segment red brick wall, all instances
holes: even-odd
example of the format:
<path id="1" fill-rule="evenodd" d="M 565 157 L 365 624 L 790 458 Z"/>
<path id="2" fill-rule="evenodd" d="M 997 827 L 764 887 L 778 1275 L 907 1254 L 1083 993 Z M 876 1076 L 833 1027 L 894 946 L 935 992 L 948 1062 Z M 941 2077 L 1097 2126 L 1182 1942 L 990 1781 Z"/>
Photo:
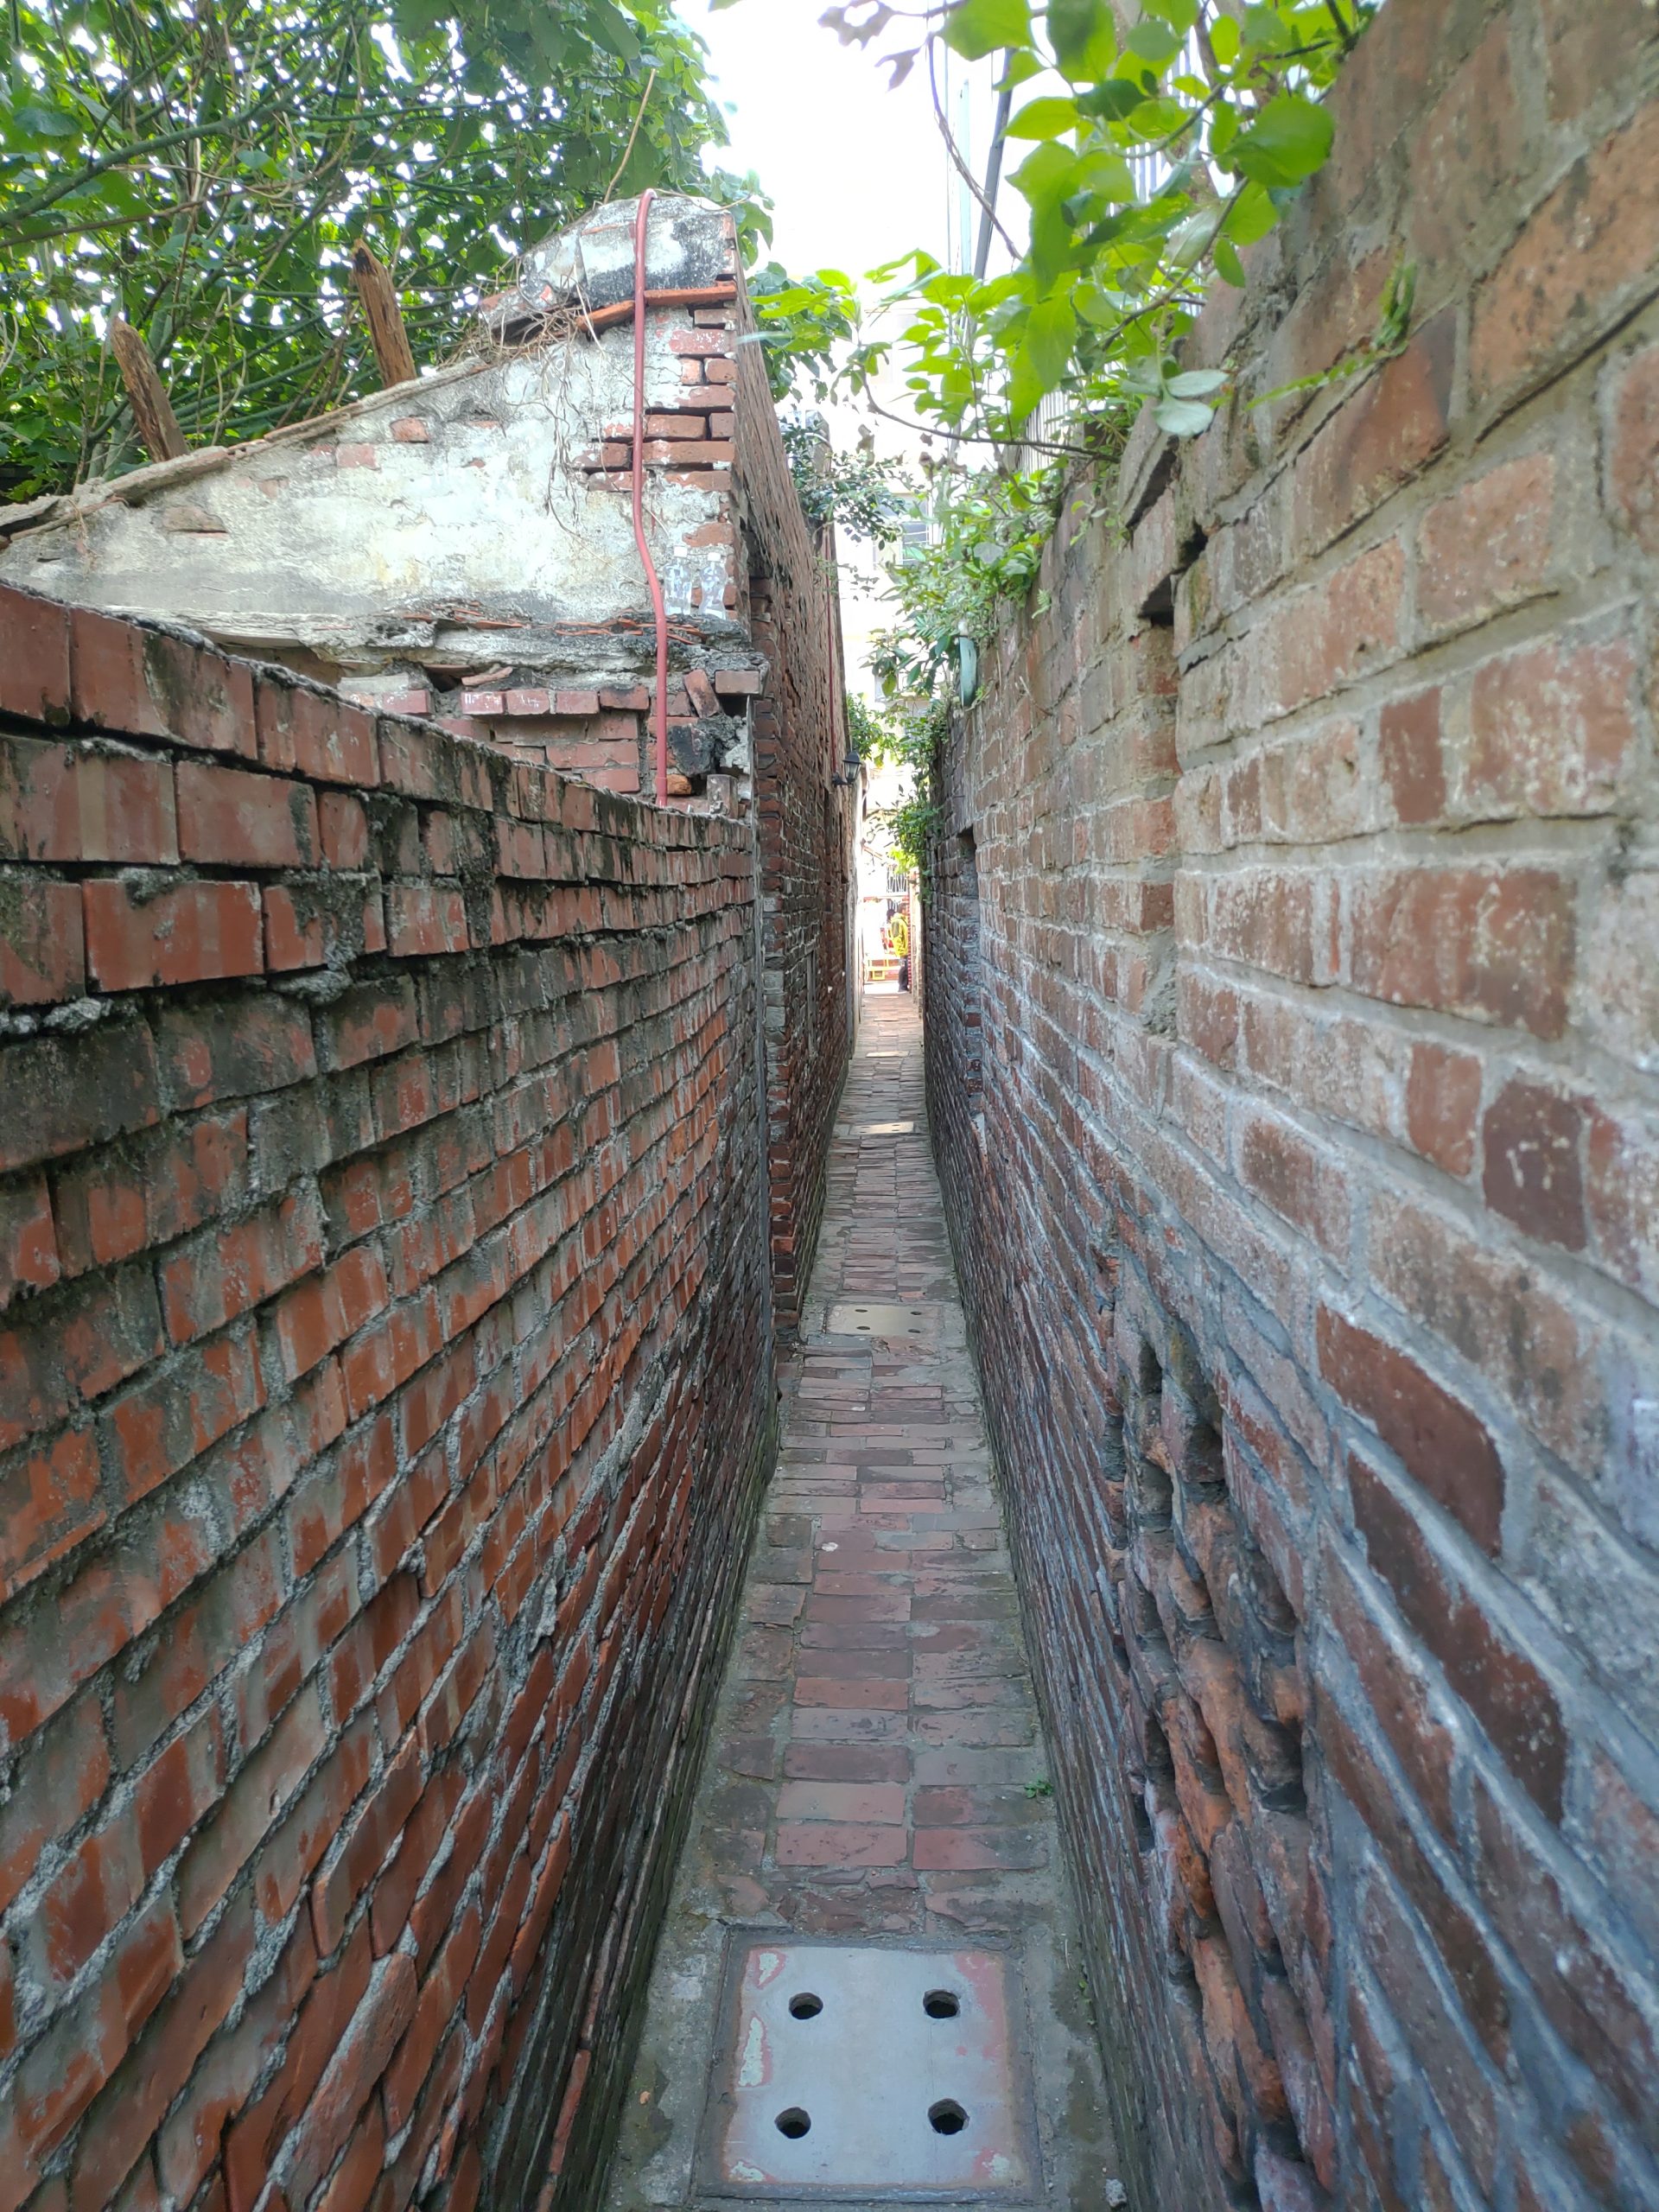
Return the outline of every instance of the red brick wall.
<path id="1" fill-rule="evenodd" d="M 1337 158 L 1198 353 L 1237 343 L 1246 399 L 1324 367 L 1369 334 L 1397 256 L 1418 265 L 1412 343 L 1381 371 L 1230 414 L 1175 457 L 1137 438 L 1122 479 L 1130 534 L 1060 532 L 1046 580 L 1052 604 L 999 640 L 984 701 L 955 739 L 929 933 L 928 1034 L 933 1121 L 1035 1627 L 1135 2203 L 1580 2209 L 1659 2202 L 1659 823 L 1652 681 L 1659 395 L 1654 15 L 1633 0 L 1389 0 L 1337 90 Z M 976 837 L 979 986 L 966 991 L 959 832 Z"/>
<path id="2" fill-rule="evenodd" d="M 771 664 L 769 684 L 752 708 L 754 798 L 760 848 L 775 1297 L 780 1331 L 798 1325 L 822 1215 L 829 1139 L 850 1051 L 856 781 L 840 784 L 847 747 L 844 677 L 832 531 L 810 532 L 787 468 L 759 346 L 738 349 L 735 492 L 742 543 L 757 565 L 746 582 L 750 637 Z M 751 323 L 747 303 L 740 303 L 740 327 Z"/>
<path id="3" fill-rule="evenodd" d="M 649 811 L 166 633 L 0 592 L 0 2208 L 199 2207 L 215 2212 L 588 2202 L 713 1685 L 773 1425 L 752 837 L 729 821 Z"/>

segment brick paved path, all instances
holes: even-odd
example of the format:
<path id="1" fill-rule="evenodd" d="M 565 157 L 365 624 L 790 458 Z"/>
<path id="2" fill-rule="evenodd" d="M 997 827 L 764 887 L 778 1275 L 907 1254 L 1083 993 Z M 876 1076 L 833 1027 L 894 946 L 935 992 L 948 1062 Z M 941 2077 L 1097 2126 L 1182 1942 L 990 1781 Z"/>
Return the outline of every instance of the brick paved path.
<path id="1" fill-rule="evenodd" d="M 1026 1974 L 1039 2122 L 1052 2205 L 1103 2205 L 1112 2164 L 1055 1832 L 1039 1725 L 924 1115 L 920 1027 L 907 996 L 870 995 L 837 1126 L 825 1218 L 798 1355 L 785 1375 L 781 1458 L 746 1591 L 745 1618 L 654 1980 L 645 2044 L 625 2123 L 611 2212 L 700 2204 L 690 2168 L 711 2057 L 724 1926 L 734 1923 L 842 1938 L 986 1937 L 1014 1945 Z"/>

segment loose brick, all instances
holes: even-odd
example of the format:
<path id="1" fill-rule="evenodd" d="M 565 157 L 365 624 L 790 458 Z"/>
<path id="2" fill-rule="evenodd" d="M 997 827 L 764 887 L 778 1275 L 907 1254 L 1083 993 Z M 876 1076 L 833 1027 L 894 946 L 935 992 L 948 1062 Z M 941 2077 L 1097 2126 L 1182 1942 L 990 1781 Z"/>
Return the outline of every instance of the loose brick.
<path id="1" fill-rule="evenodd" d="M 909 1835 L 900 1827 L 842 1823 L 783 1822 L 779 1827 L 776 1848 L 779 1866 L 854 1867 L 899 1866 L 906 1862 L 909 1851 Z"/>
<path id="2" fill-rule="evenodd" d="M 1438 821 L 1446 809 L 1446 790 L 1440 731 L 1440 693 L 1438 688 L 1385 704 L 1379 717 L 1379 760 L 1399 822 L 1412 826 Z"/>
<path id="3" fill-rule="evenodd" d="M 1537 1669 L 1499 1634 L 1475 1598 L 1451 1578 L 1430 1548 L 1420 1528 L 1365 1461 L 1350 1457 L 1348 1476 L 1357 1519 L 1373 1567 L 1393 1592 L 1409 1625 L 1446 1669 L 1449 1679 L 1487 1731 L 1500 1755 L 1549 1818 L 1560 1819 L 1567 1758 L 1567 1732 L 1556 1696 Z"/>
<path id="4" fill-rule="evenodd" d="M 121 991 L 261 973 L 264 963 L 260 895 L 257 886 L 243 882 L 188 882 L 148 893 L 124 880 L 97 880 L 83 887 L 87 968 L 94 982 L 104 991 Z"/>
<path id="5" fill-rule="evenodd" d="M 0 674 L 0 711 L 52 726 L 67 721 L 70 707 L 70 629 L 68 610 L 52 600 L 39 598 L 6 585 L 0 587 L 0 623 L 9 641 L 3 672 Z"/>
<path id="6" fill-rule="evenodd" d="M 1422 620 L 1438 629 L 1461 628 L 1535 594 L 1543 588 L 1549 567 L 1555 467 L 1553 454 L 1540 452 L 1501 463 L 1428 509 L 1421 525 L 1419 544 L 1418 607 Z"/>
<path id="7" fill-rule="evenodd" d="M 289 1282 L 321 1267 L 321 1224 L 316 1204 L 309 1193 L 301 1193 L 247 1220 L 186 1243 L 162 1265 L 159 1276 L 164 1317 L 173 1342 L 188 1343 L 264 1303 Z"/>
<path id="8" fill-rule="evenodd" d="M 1482 1064 L 1477 1056 L 1426 1041 L 1413 1046 L 1408 1078 L 1406 1101 L 1408 1134 L 1414 1149 L 1453 1176 L 1465 1177 L 1472 1166 L 1483 1080 Z"/>
<path id="9" fill-rule="evenodd" d="M 1506 1485 L 1502 1463 L 1488 1432 L 1473 1414 L 1402 1352 L 1326 1307 L 1318 1316 L 1319 1369 L 1348 1405 L 1369 1421 L 1418 1483 L 1464 1526 L 1488 1555 L 1497 1555 Z"/>
<path id="10" fill-rule="evenodd" d="M 1548 1086 L 1514 1078 L 1503 1088 L 1483 1116 L 1484 1190 L 1488 1205 L 1530 1235 L 1578 1250 L 1586 1242 L 1582 1169 L 1583 1114 L 1576 1101 Z"/>
<path id="11" fill-rule="evenodd" d="M 1352 982 L 1358 990 L 1395 1004 L 1427 1007 L 1526 1029 L 1541 1039 L 1558 1036 L 1564 1027 L 1574 968 L 1575 926 L 1571 887 L 1547 869 L 1425 868 L 1357 879 L 1349 888 Z"/>
<path id="12" fill-rule="evenodd" d="M 1508 390 L 1535 377 L 1573 340 L 1592 334 L 1620 313 L 1645 274 L 1647 257 L 1624 219 L 1629 207 L 1644 203 L 1659 174 L 1659 116 L 1645 104 L 1630 121 L 1583 156 L 1537 209 L 1477 295 L 1471 337 L 1471 369 L 1476 389 L 1484 395 Z"/>
<path id="13" fill-rule="evenodd" d="M 1470 753 L 1464 781 L 1465 802 L 1479 813 L 1525 812 L 1548 817 L 1606 812 L 1615 805 L 1637 741 L 1632 707 L 1635 665 L 1630 645 L 1621 639 L 1582 644 L 1568 636 L 1484 664 L 1476 673 L 1471 693 Z"/>
<path id="14" fill-rule="evenodd" d="M 162 864 L 179 859 L 172 765 L 106 746 L 58 744 L 18 736 L 0 739 L 0 859 Z"/>
<path id="15" fill-rule="evenodd" d="M 184 859 L 217 866 L 271 868 L 311 866 L 321 857 L 315 798 L 308 785 L 207 764 L 186 761 L 177 771 L 180 846 Z"/>
<path id="16" fill-rule="evenodd" d="M 49 881 L 0 868 L 0 1006 L 50 1006 L 80 996 L 86 982 L 80 887 L 73 883 Z"/>
<path id="17" fill-rule="evenodd" d="M 38 1174 L 0 1188 L 0 1312 L 19 1292 L 49 1287 L 61 1274 L 55 1227 L 46 1177 Z"/>

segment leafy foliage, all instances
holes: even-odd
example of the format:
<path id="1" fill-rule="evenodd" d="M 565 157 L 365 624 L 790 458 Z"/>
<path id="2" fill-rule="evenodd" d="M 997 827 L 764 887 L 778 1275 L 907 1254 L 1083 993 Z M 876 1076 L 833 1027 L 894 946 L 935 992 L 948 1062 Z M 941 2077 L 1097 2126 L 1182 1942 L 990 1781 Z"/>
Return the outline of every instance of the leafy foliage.
<path id="1" fill-rule="evenodd" d="M 944 701 L 912 706 L 902 711 L 871 720 L 878 722 L 880 735 L 869 750 L 878 764 L 900 766 L 909 772 L 909 794 L 892 805 L 873 809 L 871 818 L 893 861 L 902 868 L 920 874 L 924 898 L 927 892 L 927 862 L 930 842 L 942 812 L 938 797 L 940 753 L 949 731 L 950 707 Z"/>
<path id="2" fill-rule="evenodd" d="M 746 283 L 754 311 L 773 397 L 780 402 L 808 391 L 820 403 L 830 396 L 840 375 L 839 350 L 855 339 L 860 308 L 852 280 L 841 271 L 825 269 L 798 281 L 773 260 L 749 271 Z"/>
<path id="3" fill-rule="evenodd" d="M 854 693 L 846 697 L 849 734 L 854 753 L 876 767 L 899 767 L 908 772 L 908 795 L 893 804 L 874 808 L 869 816 L 878 849 L 886 850 L 900 868 L 925 873 L 928 840 L 938 812 L 936 798 L 938 750 L 948 721 L 948 708 L 937 710 L 930 704 L 878 711 Z"/>
<path id="4" fill-rule="evenodd" d="M 0 494 L 55 488 L 138 459 L 104 334 L 110 312 L 124 313 L 162 365 L 183 429 L 195 441 L 252 434 L 334 404 L 374 383 L 372 353 L 350 295 L 351 246 L 364 238 L 394 270 L 417 358 L 433 361 L 453 346 L 477 296 L 526 245 L 607 195 L 654 185 L 706 190 L 701 149 L 726 136 L 704 82 L 702 48 L 663 0 L 336 0 L 320 9 L 299 0 L 10 0 L 0 16 L 6 67 L 0 94 Z M 728 188 L 753 230 L 760 213 L 733 179 Z"/>
<path id="5" fill-rule="evenodd" d="M 959 668 L 961 639 L 981 644 L 991 635 L 1001 604 L 1024 599 L 1039 575 L 1044 549 L 1052 533 L 1062 487 L 1063 467 L 1053 463 L 1027 473 L 936 471 L 931 540 L 888 566 L 889 597 L 895 606 L 896 620 L 874 640 L 873 667 L 887 696 L 897 699 L 931 699 L 944 672 Z"/>
<path id="6" fill-rule="evenodd" d="M 1162 429 L 1181 437 L 1203 430 L 1228 379 L 1221 369 L 1183 369 L 1179 352 L 1211 281 L 1243 286 L 1242 251 L 1268 234 L 1290 198 L 1328 158 L 1333 126 L 1319 99 L 1379 0 L 1148 0 L 1121 37 L 1110 0 L 1054 0 L 1040 13 L 1026 0 L 956 0 L 903 13 L 879 0 L 856 0 L 826 14 L 843 39 L 866 45 L 894 25 L 920 27 L 914 43 L 881 57 L 899 74 L 941 41 L 967 59 L 1003 54 L 1002 84 L 1010 92 L 1040 78 L 1042 86 L 1013 111 L 1007 136 L 1023 153 L 1009 180 L 1027 205 L 1029 242 L 1009 271 L 987 282 L 947 271 L 919 251 L 873 274 L 896 285 L 887 302 L 906 312 L 902 328 L 867 340 L 852 354 L 850 378 L 862 391 L 897 353 L 917 414 L 962 437 L 1087 452 L 1091 416 L 1151 402 Z"/>
<path id="7" fill-rule="evenodd" d="M 796 414 L 785 416 L 779 424 L 795 488 L 809 523 L 817 529 L 833 521 L 844 536 L 882 546 L 893 545 L 900 535 L 903 517 L 914 505 L 913 493 L 897 461 L 860 450 L 846 454 L 832 448 L 820 419 Z"/>
<path id="8" fill-rule="evenodd" d="M 844 701 L 849 753 L 857 758 L 880 766 L 888 760 L 894 741 L 893 727 L 889 717 L 875 710 L 857 693 L 847 693 Z"/>

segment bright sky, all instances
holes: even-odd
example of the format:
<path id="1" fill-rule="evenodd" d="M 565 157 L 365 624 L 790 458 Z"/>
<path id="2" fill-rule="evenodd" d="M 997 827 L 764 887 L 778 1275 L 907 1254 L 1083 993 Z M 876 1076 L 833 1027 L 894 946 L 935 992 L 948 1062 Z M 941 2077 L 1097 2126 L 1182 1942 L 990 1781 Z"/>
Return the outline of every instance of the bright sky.
<path id="1" fill-rule="evenodd" d="M 874 54 L 904 43 L 898 23 L 868 48 L 844 45 L 817 21 L 826 0 L 747 0 L 713 14 L 702 0 L 681 0 L 680 13 L 709 43 L 718 97 L 728 105 L 732 147 L 719 159 L 738 171 L 753 168 L 775 203 L 777 257 L 795 271 L 836 265 L 855 276 L 919 244 L 944 259 L 954 203 L 923 66 L 892 93 Z M 982 133 L 969 159 L 983 162 Z"/>
<path id="2" fill-rule="evenodd" d="M 960 267 L 963 200 L 936 124 L 924 62 L 893 92 L 875 57 L 906 43 L 900 22 L 867 48 L 844 45 L 817 21 L 829 0 L 746 0 L 712 14 L 704 0 L 679 0 L 679 13 L 708 42 L 717 97 L 727 105 L 731 145 L 715 157 L 728 169 L 753 170 L 774 204 L 774 256 L 795 274 L 836 266 L 855 278 L 918 245 Z M 849 542 L 841 547 L 843 630 L 851 683 L 868 693 L 868 633 L 892 620 L 873 549 Z M 969 162 L 982 173 L 995 101 L 993 62 L 969 68 L 956 57 L 942 54 L 942 96 Z M 919 448 L 917 437 L 849 404 L 830 409 L 832 439 L 846 451 L 865 427 L 874 432 L 877 450 L 913 469 Z M 892 378 L 882 396 L 908 412 L 898 378 Z M 978 213 L 969 207 L 969 257 Z"/>

